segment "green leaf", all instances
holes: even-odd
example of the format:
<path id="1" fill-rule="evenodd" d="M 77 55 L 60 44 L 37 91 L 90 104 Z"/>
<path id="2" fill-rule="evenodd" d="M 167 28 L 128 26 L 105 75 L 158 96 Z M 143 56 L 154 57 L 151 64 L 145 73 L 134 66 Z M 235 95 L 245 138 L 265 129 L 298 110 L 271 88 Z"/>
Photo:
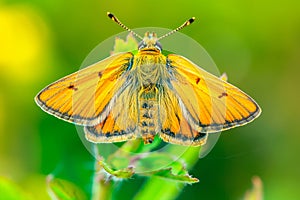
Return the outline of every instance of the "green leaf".
<path id="1" fill-rule="evenodd" d="M 153 175 L 161 177 L 167 179 L 175 181 L 177 181 L 185 183 L 195 183 L 199 181 L 197 178 L 194 178 L 189 175 L 187 170 L 186 169 L 185 164 L 183 161 L 175 160 L 174 159 L 171 155 L 163 153 L 152 153 L 147 156 L 146 157 L 139 160 L 138 163 L 141 166 L 143 166 L 144 173 L 142 172 L 141 171 L 141 175 L 146 176 L 153 176 Z M 155 166 L 165 166 L 158 169 L 154 169 Z"/>
<path id="2" fill-rule="evenodd" d="M 149 173 L 147 174 L 149 175 L 153 175 L 168 179 L 185 183 L 196 183 L 200 181 L 196 178 L 191 177 L 186 170 L 181 172 L 185 172 L 181 174 L 177 174 L 173 173 L 171 166 L 170 168 L 163 169 Z"/>
<path id="3" fill-rule="evenodd" d="M 50 174 L 47 178 L 47 186 L 48 192 L 52 199 L 65 200 L 79 200 L 77 199 L 83 200 L 87 199 L 87 198 L 83 192 L 74 184 L 65 180 L 55 178 L 51 175 Z"/>
<path id="4" fill-rule="evenodd" d="M 132 34 L 128 34 L 128 37 L 127 35 L 126 40 L 120 39 L 122 38 L 117 38 L 115 39 L 115 43 L 113 51 L 112 50 L 111 54 L 122 52 L 127 52 L 135 50 L 139 49 L 138 48 L 138 43 Z"/>
<path id="5" fill-rule="evenodd" d="M 134 171 L 132 167 L 129 167 L 121 169 L 116 170 L 112 168 L 106 163 L 102 160 L 100 162 L 99 160 L 99 165 L 108 173 L 113 176 L 117 178 L 128 178 L 132 177 L 132 176 L 134 173 Z"/>
<path id="6" fill-rule="evenodd" d="M 135 196 L 134 200 L 148 200 L 157 199 L 164 200 L 175 199 L 182 190 L 186 184 L 181 181 L 174 181 L 170 177 L 173 175 L 167 174 L 170 172 L 161 172 L 165 178 L 161 178 L 161 176 L 150 176 L 149 178 Z M 200 147 L 188 147 L 184 153 L 181 158 L 185 163 L 187 168 L 191 168 L 198 160 L 198 158 Z M 186 168 L 180 168 L 181 165 L 177 163 L 173 163 L 172 167 L 173 167 L 172 172 L 173 174 L 182 175 L 186 175 L 184 169 Z M 174 152 L 178 151 L 178 146 L 172 144 L 168 152 Z M 195 180 L 196 183 L 199 180 Z"/>

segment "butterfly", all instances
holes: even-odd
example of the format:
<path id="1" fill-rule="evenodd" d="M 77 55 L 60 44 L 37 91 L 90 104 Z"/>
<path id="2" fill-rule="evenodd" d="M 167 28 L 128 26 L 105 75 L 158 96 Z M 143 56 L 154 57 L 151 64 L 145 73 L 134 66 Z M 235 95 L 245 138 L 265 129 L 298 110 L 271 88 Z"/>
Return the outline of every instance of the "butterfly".
<path id="1" fill-rule="evenodd" d="M 141 40 L 139 44 L 137 53 L 129 52 L 116 53 L 105 59 L 60 79 L 44 88 L 35 98 L 36 103 L 46 112 L 68 122 L 83 126 L 86 139 L 94 143 L 108 143 L 125 141 L 141 138 L 145 144 L 152 143 L 156 134 L 164 141 L 172 144 L 198 146 L 205 144 L 209 134 L 218 132 L 249 123 L 260 115 L 261 110 L 257 103 L 248 95 L 226 81 L 207 72 L 183 56 L 172 54 L 166 55 L 162 53 L 162 45 L 158 41 L 178 31 L 194 22 L 194 16 L 176 29 L 158 38 L 155 33 L 146 32 L 143 38 L 131 30 L 122 23 L 113 14 L 108 12 L 108 17 Z"/>

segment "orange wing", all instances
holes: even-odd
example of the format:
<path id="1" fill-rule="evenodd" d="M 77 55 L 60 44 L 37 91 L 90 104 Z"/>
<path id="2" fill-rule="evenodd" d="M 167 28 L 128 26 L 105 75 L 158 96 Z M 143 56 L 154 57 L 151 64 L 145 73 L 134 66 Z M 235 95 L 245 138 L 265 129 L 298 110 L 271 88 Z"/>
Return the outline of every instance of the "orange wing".
<path id="1" fill-rule="evenodd" d="M 187 59 L 181 56 L 172 54 L 168 56 L 172 75 L 169 86 L 178 100 L 181 110 L 183 116 L 194 130 L 198 132 L 205 133 L 217 132 L 248 123 L 260 115 L 261 110 L 255 101 L 249 96 L 236 87 L 209 73 L 199 67 Z"/>
<path id="2" fill-rule="evenodd" d="M 46 112 L 66 121 L 81 125 L 90 126 L 96 125 L 106 119 L 110 111 L 116 100 L 128 86 L 127 75 L 129 67 L 130 68 L 133 55 L 132 53 L 121 53 L 108 57 L 108 58 L 63 78 L 51 84 L 42 90 L 35 98 L 37 104 Z"/>
<path id="3" fill-rule="evenodd" d="M 199 132 L 193 123 L 189 123 L 186 118 L 186 110 L 182 107 L 180 99 L 176 97 L 174 92 L 169 89 L 165 89 L 162 93 L 161 91 L 159 106 L 161 128 L 161 132 L 159 134 L 160 138 L 161 138 L 166 142 L 182 145 L 189 146 L 199 146 L 205 144 L 207 138 L 207 134 Z"/>
<path id="4" fill-rule="evenodd" d="M 92 142 L 97 143 L 106 143 L 126 141 L 128 140 L 135 139 L 140 136 L 139 130 L 137 126 L 138 122 L 138 115 L 137 104 L 138 106 L 137 99 L 138 91 L 131 87 L 135 86 L 130 85 L 119 95 L 110 111 L 106 117 L 98 124 L 94 126 L 85 126 L 84 128 L 86 139 Z"/>

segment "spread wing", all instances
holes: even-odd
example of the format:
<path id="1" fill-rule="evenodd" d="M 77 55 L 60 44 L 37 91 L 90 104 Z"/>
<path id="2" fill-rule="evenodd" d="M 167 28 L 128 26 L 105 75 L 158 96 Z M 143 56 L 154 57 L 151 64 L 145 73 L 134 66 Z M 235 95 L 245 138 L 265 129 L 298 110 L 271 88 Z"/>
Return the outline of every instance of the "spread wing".
<path id="1" fill-rule="evenodd" d="M 184 57 L 172 54 L 168 56 L 173 75 L 175 78 L 170 80 L 172 89 L 182 105 L 183 110 L 188 111 L 183 115 L 187 118 L 188 122 L 196 126 L 196 130 L 202 133 L 208 133 L 221 131 L 248 123 L 258 117 L 261 112 L 261 110 L 257 103 L 248 95 L 236 87 L 221 79 L 205 71 Z"/>
<path id="2" fill-rule="evenodd" d="M 236 87 L 221 79 L 205 71 L 187 59 L 180 56 L 172 54 L 168 56 L 169 65 L 168 67 L 169 77 L 165 85 L 166 89 L 162 93 L 162 98 L 160 99 L 161 125 L 162 129 L 160 136 L 164 141 L 182 145 L 188 145 L 197 146 L 205 144 L 207 137 L 207 133 L 219 132 L 227 129 L 246 124 L 258 117 L 261 111 L 258 105 L 252 98 Z"/>
<path id="3" fill-rule="evenodd" d="M 130 140 L 135 139 L 140 136 L 139 130 L 137 126 L 138 122 L 137 97 L 138 94 L 136 89 L 131 83 L 130 79 L 127 84 L 130 83 L 122 93 L 114 100 L 114 104 L 111 108 L 108 114 L 99 124 L 92 126 L 85 126 L 84 128 L 86 139 L 92 142 L 97 143 L 105 143 L 118 142 Z"/>
<path id="4" fill-rule="evenodd" d="M 159 104 L 160 119 L 161 127 L 161 131 L 158 135 L 166 142 L 182 145 L 189 146 L 199 146 L 205 144 L 207 136 L 207 134 L 199 132 L 194 124 L 189 122 L 186 117 L 186 112 L 188 112 L 184 106 L 183 106 L 181 101 L 170 88 L 167 88 L 163 91 L 161 91 L 161 96 Z"/>
<path id="5" fill-rule="evenodd" d="M 88 67 L 65 77 L 51 84 L 42 90 L 35 98 L 36 103 L 46 112 L 66 121 L 75 123 L 75 124 L 87 126 L 93 126 L 98 124 L 108 118 L 116 117 L 117 115 L 112 116 L 111 109 L 116 102 L 117 97 L 123 93 L 128 85 L 128 75 L 131 64 L 131 60 L 133 57 L 132 53 L 121 53 L 119 54 L 113 55 Z"/>

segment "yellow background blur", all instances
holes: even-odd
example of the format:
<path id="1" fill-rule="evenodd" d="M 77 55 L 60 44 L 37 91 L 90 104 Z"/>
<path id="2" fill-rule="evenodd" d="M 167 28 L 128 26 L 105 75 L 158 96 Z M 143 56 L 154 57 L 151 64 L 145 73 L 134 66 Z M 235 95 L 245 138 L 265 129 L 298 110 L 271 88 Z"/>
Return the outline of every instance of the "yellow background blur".
<path id="1" fill-rule="evenodd" d="M 298 124 L 300 109 L 299 79 L 300 67 L 300 2 L 295 0 L 280 1 L 276 0 L 249 1 L 227 0 L 212 1 L 172 0 L 163 1 L 159 0 L 145 1 L 132 0 L 122 1 L 109 1 L 91 0 L 87 1 L 53 0 L 0 0 L 0 176 L 10 180 L 33 195 L 47 199 L 41 186 L 45 182 L 45 175 L 52 173 L 75 183 L 87 194 L 90 188 L 93 163 L 93 158 L 83 146 L 73 125 L 59 120 L 43 112 L 35 105 L 33 97 L 46 85 L 78 69 L 86 55 L 99 43 L 109 37 L 123 30 L 106 17 L 106 12 L 110 11 L 115 14 L 128 26 L 132 28 L 153 26 L 157 27 L 174 28 L 188 18 L 194 15 L 197 19 L 196 23 L 181 32 L 198 41 L 209 53 L 221 71 L 227 73 L 231 82 L 250 94 L 261 105 L 263 112 L 261 117 L 247 126 L 224 132 L 212 152 L 206 157 L 200 160 L 190 173 L 199 178 L 200 183 L 185 187 L 178 199 L 241 199 L 251 184 L 250 180 L 255 174 L 263 180 L 265 199 L 300 199 L 299 183 L 300 177 L 300 144 L 300 130 Z M 137 178 L 121 184 L 115 191 L 114 198 L 130 199 L 144 179 Z"/>

